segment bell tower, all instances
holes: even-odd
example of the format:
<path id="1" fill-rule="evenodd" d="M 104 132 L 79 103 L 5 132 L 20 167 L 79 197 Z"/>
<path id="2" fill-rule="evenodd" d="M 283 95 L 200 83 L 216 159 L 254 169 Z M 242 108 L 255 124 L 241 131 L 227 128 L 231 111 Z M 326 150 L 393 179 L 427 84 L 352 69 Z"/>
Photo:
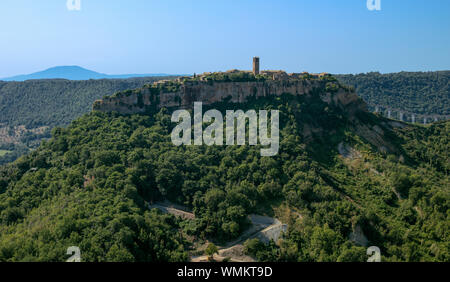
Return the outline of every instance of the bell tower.
<path id="1" fill-rule="evenodd" d="M 254 57 L 253 60 L 253 73 L 255 76 L 259 74 L 260 72 L 260 58 L 258 57 Z"/>

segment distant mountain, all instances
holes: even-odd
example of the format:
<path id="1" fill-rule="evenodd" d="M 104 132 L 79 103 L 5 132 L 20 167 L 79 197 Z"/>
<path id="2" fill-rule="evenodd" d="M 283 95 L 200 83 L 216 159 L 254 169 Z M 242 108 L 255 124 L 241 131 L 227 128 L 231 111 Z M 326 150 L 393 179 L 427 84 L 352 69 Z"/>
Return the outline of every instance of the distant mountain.
<path id="1" fill-rule="evenodd" d="M 111 75 L 100 73 L 93 71 L 77 66 L 57 66 L 46 70 L 30 74 L 24 75 L 20 75 L 7 78 L 0 79 L 4 81 L 24 81 L 34 79 L 59 79 L 78 80 L 101 79 L 123 79 L 137 77 L 166 76 L 166 74 L 131 74 L 115 75 Z"/>

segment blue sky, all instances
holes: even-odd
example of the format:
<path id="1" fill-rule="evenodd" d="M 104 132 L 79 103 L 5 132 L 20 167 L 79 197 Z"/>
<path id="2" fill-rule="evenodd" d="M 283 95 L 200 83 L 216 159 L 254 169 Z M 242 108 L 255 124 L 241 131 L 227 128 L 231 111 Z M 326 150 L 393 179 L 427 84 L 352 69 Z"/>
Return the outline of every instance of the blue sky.
<path id="1" fill-rule="evenodd" d="M 260 56 L 262 69 L 283 69 L 293 73 L 302 71 L 340 73 L 418 71 L 450 69 L 450 0 L 381 0 L 381 11 L 368 11 L 365 0 L 150 0 L 81 0 L 81 11 L 68 11 L 65 0 L 0 0 L 0 77 L 33 72 L 60 65 L 77 65 L 100 72 L 112 74 L 129 73 L 178 73 L 183 74 L 234 69 L 250 69 L 252 56 Z"/>

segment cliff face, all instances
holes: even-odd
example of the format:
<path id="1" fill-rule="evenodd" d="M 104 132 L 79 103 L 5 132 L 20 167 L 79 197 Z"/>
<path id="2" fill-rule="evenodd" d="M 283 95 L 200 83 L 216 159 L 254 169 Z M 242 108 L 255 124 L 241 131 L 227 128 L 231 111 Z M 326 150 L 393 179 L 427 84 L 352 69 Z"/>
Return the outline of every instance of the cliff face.
<path id="1" fill-rule="evenodd" d="M 117 112 L 121 114 L 130 114 L 143 113 L 150 109 L 170 108 L 175 109 L 187 109 L 193 107 L 194 102 L 202 102 L 206 105 L 225 101 L 235 103 L 245 103 L 251 98 L 271 96 L 279 96 L 283 94 L 303 95 L 307 98 L 312 98 L 316 95 L 324 102 L 333 107 L 339 108 L 345 112 L 355 131 L 359 135 L 381 151 L 395 152 L 396 148 L 385 138 L 385 132 L 392 128 L 388 125 L 379 127 L 361 122 L 354 113 L 361 112 L 367 112 L 367 104 L 359 98 L 354 91 L 337 83 L 324 79 L 302 79 L 274 80 L 238 82 L 188 81 L 180 81 L 176 82 L 170 81 L 156 83 L 137 90 L 122 92 L 95 102 L 93 106 L 93 111 L 110 112 Z M 324 130 L 311 124 L 305 124 L 302 133 L 305 140 L 313 141 L 312 135 L 321 135 Z"/>
<path id="2" fill-rule="evenodd" d="M 235 103 L 244 103 L 250 98 L 264 97 L 269 96 L 279 96 L 283 94 L 302 95 L 310 96 L 319 94 L 321 99 L 329 104 L 352 111 L 359 110 L 366 111 L 366 105 L 354 92 L 343 88 L 336 88 L 332 91 L 326 91 L 327 87 L 327 81 L 321 80 L 270 80 L 266 81 L 234 82 L 189 81 L 187 82 L 180 82 L 169 90 L 163 83 L 156 84 L 152 86 L 148 86 L 141 89 L 116 94 L 112 97 L 107 97 L 94 103 L 93 110 L 104 112 L 111 112 L 115 111 L 124 114 L 144 113 L 149 107 L 159 109 L 164 107 L 169 108 L 188 108 L 192 107 L 194 102 L 202 102 L 206 105 L 218 102 L 227 101 Z"/>

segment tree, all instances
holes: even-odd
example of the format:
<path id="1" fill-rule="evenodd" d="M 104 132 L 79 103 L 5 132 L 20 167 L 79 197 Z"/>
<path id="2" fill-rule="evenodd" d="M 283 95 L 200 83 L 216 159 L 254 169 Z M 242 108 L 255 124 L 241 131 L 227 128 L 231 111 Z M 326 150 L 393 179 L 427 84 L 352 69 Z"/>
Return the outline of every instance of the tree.
<path id="1" fill-rule="evenodd" d="M 216 245 L 212 243 L 210 243 L 207 247 L 205 251 L 205 253 L 208 257 L 209 262 L 210 261 L 213 261 L 214 257 L 214 254 L 218 253 L 218 249 Z"/>

